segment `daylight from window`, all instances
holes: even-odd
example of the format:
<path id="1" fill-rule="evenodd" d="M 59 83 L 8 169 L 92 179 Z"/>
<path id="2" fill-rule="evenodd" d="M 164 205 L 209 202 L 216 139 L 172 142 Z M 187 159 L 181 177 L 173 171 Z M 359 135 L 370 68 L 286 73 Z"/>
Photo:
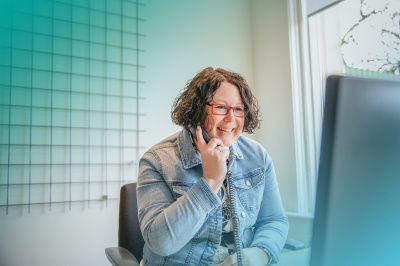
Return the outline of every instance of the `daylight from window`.
<path id="1" fill-rule="evenodd" d="M 308 17 L 308 29 L 307 33 L 309 54 L 309 62 L 305 62 L 305 69 L 310 68 L 310 74 L 305 76 L 309 81 L 309 85 L 305 85 L 305 97 L 303 105 L 307 107 L 304 122 L 306 141 L 304 157 L 309 159 L 303 164 L 310 174 L 305 174 L 308 191 L 315 192 L 319 160 L 319 154 L 323 119 L 326 78 L 331 75 L 341 75 L 393 80 L 400 80 L 400 0 L 345 0 Z M 311 195 L 311 200 L 303 200 L 312 203 L 316 199 Z"/>
<path id="2" fill-rule="evenodd" d="M 342 38 L 342 43 L 341 47 L 344 63 L 349 67 L 378 72 L 390 72 L 396 75 L 400 75 L 400 0 L 347 0 L 341 3 L 340 14 L 340 31 Z"/>

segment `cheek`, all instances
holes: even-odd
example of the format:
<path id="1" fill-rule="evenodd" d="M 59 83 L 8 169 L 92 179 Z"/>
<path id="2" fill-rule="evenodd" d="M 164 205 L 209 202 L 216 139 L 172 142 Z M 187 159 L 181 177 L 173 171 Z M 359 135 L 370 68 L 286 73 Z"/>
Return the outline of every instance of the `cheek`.
<path id="1" fill-rule="evenodd" d="M 243 133 L 243 129 L 244 123 L 242 122 L 240 123 L 238 123 L 237 132 L 236 130 L 235 137 L 236 139 L 240 137 L 239 136 Z"/>
<path id="2" fill-rule="evenodd" d="M 241 119 L 237 120 L 237 123 L 238 127 L 237 127 L 240 131 L 241 133 L 243 131 L 244 121 L 244 119 Z"/>

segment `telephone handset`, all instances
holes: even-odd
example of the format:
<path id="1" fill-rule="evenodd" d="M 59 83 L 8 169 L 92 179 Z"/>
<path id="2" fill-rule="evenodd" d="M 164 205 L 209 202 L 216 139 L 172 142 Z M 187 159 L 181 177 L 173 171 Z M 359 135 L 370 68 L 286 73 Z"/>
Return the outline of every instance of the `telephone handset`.
<path id="1" fill-rule="evenodd" d="M 202 132 L 203 138 L 207 144 L 208 143 L 211 139 L 207 133 L 203 128 L 201 128 Z M 196 127 L 194 126 L 193 126 L 189 128 L 190 132 L 192 135 L 196 140 L 197 141 Z"/>
<path id="2" fill-rule="evenodd" d="M 235 194 L 235 190 L 233 182 L 232 173 L 229 169 L 229 165 L 227 162 L 228 166 L 228 170 L 226 175 L 228 196 L 233 226 L 233 230 L 236 249 L 237 259 L 237 265 L 240 266 L 244 265 L 244 259 L 242 250 L 241 245 L 241 236 L 239 230 L 240 226 L 237 211 Z M 207 144 L 211 139 L 205 130 L 201 127 L 203 138 Z M 197 140 L 196 127 L 197 126 L 193 126 L 189 128 L 191 136 Z"/>

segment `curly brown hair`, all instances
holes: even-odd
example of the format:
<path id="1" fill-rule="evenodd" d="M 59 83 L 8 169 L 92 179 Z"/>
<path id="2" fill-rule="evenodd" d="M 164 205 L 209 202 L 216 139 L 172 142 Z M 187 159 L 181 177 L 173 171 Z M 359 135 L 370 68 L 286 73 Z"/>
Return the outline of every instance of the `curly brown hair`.
<path id="1" fill-rule="evenodd" d="M 206 109 L 206 105 L 212 102 L 215 93 L 222 82 L 226 81 L 238 87 L 242 100 L 246 109 L 248 109 L 248 114 L 245 118 L 243 129 L 244 132 L 250 133 L 254 133 L 254 130 L 260 127 L 261 115 L 259 108 L 258 103 L 245 79 L 239 74 L 219 68 L 215 69 L 208 67 L 197 74 L 193 79 L 188 82 L 183 90 L 175 100 L 172 109 L 171 117 L 173 122 L 178 125 L 182 126 L 187 129 L 190 127 L 200 125 L 204 128 L 206 119 L 208 115 Z"/>

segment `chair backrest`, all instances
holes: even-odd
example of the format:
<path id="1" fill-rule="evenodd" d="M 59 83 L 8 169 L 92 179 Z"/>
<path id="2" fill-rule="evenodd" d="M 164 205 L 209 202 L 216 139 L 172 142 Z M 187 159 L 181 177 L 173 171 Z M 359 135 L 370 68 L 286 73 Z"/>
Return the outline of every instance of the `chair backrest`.
<path id="1" fill-rule="evenodd" d="M 131 184 L 126 184 L 121 187 L 120 194 L 119 219 L 118 241 L 118 245 L 130 251 L 136 258 L 139 263 L 142 259 L 143 255 L 144 240 L 140 229 L 138 217 L 138 213 L 136 193 L 136 183 L 129 183 Z"/>

